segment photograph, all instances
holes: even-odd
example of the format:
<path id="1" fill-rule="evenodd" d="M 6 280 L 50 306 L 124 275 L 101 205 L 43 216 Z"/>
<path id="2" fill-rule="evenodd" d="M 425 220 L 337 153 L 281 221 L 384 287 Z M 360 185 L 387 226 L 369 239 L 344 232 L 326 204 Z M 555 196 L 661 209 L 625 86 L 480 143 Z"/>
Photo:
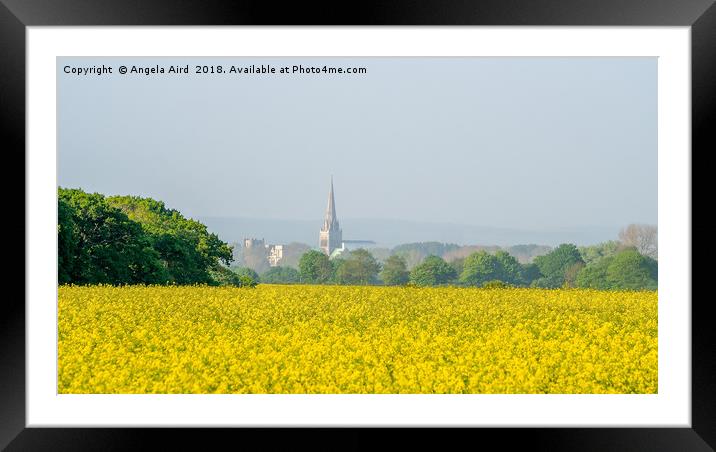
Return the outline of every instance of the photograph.
<path id="1" fill-rule="evenodd" d="M 57 394 L 659 394 L 658 242 L 659 171 L 658 58 L 654 56 L 422 56 L 216 56 L 56 56 Z"/>
<path id="2" fill-rule="evenodd" d="M 329 444 L 356 451 L 378 443 L 371 433 L 396 430 L 396 446 L 426 445 L 425 435 L 439 434 L 441 446 L 497 443 L 514 450 L 712 450 L 714 443 L 714 341 L 707 298 L 698 296 L 697 256 L 706 249 L 693 239 L 693 215 L 701 192 L 692 184 L 712 146 L 715 0 L 649 2 L 621 1 L 484 3 L 362 4 L 348 13 L 302 6 L 285 9 L 239 2 L 130 5 L 112 0 L 97 3 L 0 0 L 1 109 L 6 154 L 24 174 L 24 207 L 12 208 L 11 223 L 24 228 L 24 298 L 9 297 L 3 305 L 0 450 L 132 449 L 154 441 L 186 448 L 240 441 L 289 446 Z"/>

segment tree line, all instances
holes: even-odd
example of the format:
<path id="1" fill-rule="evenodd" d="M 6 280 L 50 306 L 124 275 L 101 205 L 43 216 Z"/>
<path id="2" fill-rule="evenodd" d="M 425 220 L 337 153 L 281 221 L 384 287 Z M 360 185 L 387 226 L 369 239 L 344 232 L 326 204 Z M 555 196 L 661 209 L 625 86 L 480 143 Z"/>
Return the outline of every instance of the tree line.
<path id="1" fill-rule="evenodd" d="M 656 227 L 633 224 L 621 231 L 619 240 L 588 247 L 564 244 L 523 264 L 510 253 L 496 247 L 476 247 L 474 252 L 467 247 L 433 242 L 406 245 L 380 260 L 363 248 L 349 252 L 332 259 L 316 249 L 303 252 L 298 259 L 297 269 L 285 266 L 269 268 L 260 274 L 247 267 L 229 267 L 233 259 L 232 247 L 207 230 L 206 226 L 153 199 L 134 196 L 106 196 L 77 189 L 58 188 L 58 280 L 60 284 L 196 284 L 254 286 L 258 283 L 292 284 L 399 285 L 430 286 L 450 285 L 488 287 L 506 286 L 555 288 L 562 287 L 580 287 L 602 289 L 657 289 Z M 453 257 L 448 260 L 434 253 L 417 259 L 416 251 L 437 253 Z M 513 247 L 519 253 L 534 252 L 536 247 L 529 244 L 530 250 Z"/>
<path id="2" fill-rule="evenodd" d="M 622 245 L 599 251 L 600 246 L 579 248 L 572 244 L 562 244 L 546 254 L 537 257 L 530 263 L 523 264 L 506 251 L 500 250 L 493 253 L 482 250 L 449 262 L 436 255 L 429 255 L 409 271 L 405 258 L 398 254 L 391 255 L 381 264 L 367 249 L 357 249 L 332 260 L 320 251 L 312 250 L 302 254 L 298 270 L 288 267 L 275 267 L 260 275 L 248 268 L 238 269 L 240 273 L 260 282 L 284 284 L 298 283 L 311 284 L 440 286 L 445 285 L 483 287 L 590 288 L 605 290 L 657 290 L 658 275 L 657 260 L 640 253 L 635 247 Z M 595 258 L 600 251 L 604 254 Z"/>

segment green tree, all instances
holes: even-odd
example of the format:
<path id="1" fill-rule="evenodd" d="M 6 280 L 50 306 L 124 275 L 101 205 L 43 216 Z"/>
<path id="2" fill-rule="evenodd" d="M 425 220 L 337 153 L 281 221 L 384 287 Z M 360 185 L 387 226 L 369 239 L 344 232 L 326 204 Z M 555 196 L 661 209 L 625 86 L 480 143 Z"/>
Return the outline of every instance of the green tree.
<path id="1" fill-rule="evenodd" d="M 498 279 L 501 277 L 500 265 L 496 257 L 484 251 L 479 251 L 466 256 L 462 273 L 460 276 L 460 282 L 469 285 L 480 286 L 486 282 Z"/>
<path id="2" fill-rule="evenodd" d="M 430 286 L 446 284 L 452 281 L 457 276 L 454 269 L 441 258 L 437 256 L 432 255 L 425 258 L 422 263 L 414 267 L 410 273 L 410 283 L 420 286 Z"/>
<path id="3" fill-rule="evenodd" d="M 407 270 L 407 265 L 405 260 L 401 257 L 397 255 L 391 255 L 386 260 L 380 275 L 381 280 L 387 285 L 403 285 L 407 283 L 409 279 L 409 273 Z"/>
<path id="4" fill-rule="evenodd" d="M 563 287 L 567 288 L 571 288 L 576 287 L 577 283 L 576 282 L 578 275 L 585 266 L 584 262 L 575 262 L 575 263 L 566 268 L 564 274 L 564 278 Z"/>
<path id="5" fill-rule="evenodd" d="M 447 263 L 455 270 L 456 275 L 461 275 L 464 269 L 465 257 L 457 257 Z"/>
<path id="6" fill-rule="evenodd" d="M 539 287 L 554 288 L 562 287 L 565 283 L 565 275 L 568 269 L 579 263 L 584 264 L 579 252 L 575 245 L 571 244 L 562 244 L 549 253 L 535 258 L 534 261 L 543 277 L 533 281 L 532 285 Z"/>
<path id="7" fill-rule="evenodd" d="M 347 252 L 343 252 L 329 259 L 331 266 L 331 276 L 330 281 L 337 284 L 342 284 L 340 275 L 341 275 L 343 271 L 342 268 L 345 263 L 345 258 L 348 254 Z"/>
<path id="8" fill-rule="evenodd" d="M 300 282 L 300 273 L 295 269 L 291 267 L 277 266 L 278 267 L 273 267 L 264 273 L 260 275 L 260 282 L 272 284 L 292 284 Z"/>
<path id="9" fill-rule="evenodd" d="M 254 280 L 247 276 L 243 275 L 239 277 L 240 283 L 242 287 L 255 287 L 258 285 L 258 281 Z"/>
<path id="10" fill-rule="evenodd" d="M 225 266 L 219 266 L 208 270 L 212 279 L 211 285 L 245 287 L 255 287 L 257 284 L 257 280 L 245 275 L 240 275 Z"/>
<path id="11" fill-rule="evenodd" d="M 372 255 L 371 253 L 364 249 L 358 249 L 350 252 L 343 260 L 343 263 L 336 270 L 336 278 L 338 283 L 343 284 L 361 285 L 374 284 L 378 273 L 381 269 L 380 265 Z"/>
<path id="12" fill-rule="evenodd" d="M 658 286 L 658 266 L 657 261 L 641 254 L 634 248 L 627 248 L 614 255 L 593 262 L 581 270 L 577 276 L 575 284 L 579 287 L 606 290 L 638 290 L 643 289 L 656 290 Z"/>
<path id="13" fill-rule="evenodd" d="M 137 283 L 158 284 L 171 282 L 183 284 L 215 282 L 210 272 L 221 278 L 219 265 L 228 265 L 232 258 L 231 249 L 214 234 L 209 234 L 203 224 L 185 218 L 176 210 L 167 209 L 163 203 L 147 198 L 120 196 L 106 197 L 97 193 L 89 194 L 79 189 L 68 189 L 58 188 L 58 278 L 61 283 L 103 283 L 114 284 Z"/>
<path id="14" fill-rule="evenodd" d="M 493 255 L 483 250 L 473 253 L 466 257 L 463 266 L 463 270 L 460 276 L 460 280 L 463 284 L 470 285 L 481 286 L 490 281 L 502 281 L 510 285 L 518 285 L 523 283 L 522 274 L 522 267 L 516 259 L 507 252 L 500 250 Z"/>
<path id="15" fill-rule="evenodd" d="M 630 289 L 634 290 L 643 289 L 648 289 L 653 290 L 657 289 L 658 272 L 656 260 L 650 257 L 642 255 L 635 249 L 627 249 L 614 256 L 607 269 L 607 280 L 610 287 L 616 289 Z"/>
<path id="16" fill-rule="evenodd" d="M 516 258 L 509 254 L 508 252 L 500 250 L 495 253 L 495 258 L 498 264 L 499 272 L 499 276 L 498 280 L 502 281 L 510 285 L 517 285 L 523 283 L 522 267 Z"/>
<path id="17" fill-rule="evenodd" d="M 232 249 L 215 234 L 208 232 L 206 226 L 194 220 L 185 218 L 176 210 L 167 208 L 163 202 L 152 199 L 133 196 L 113 196 L 107 198 L 108 204 L 124 212 L 130 219 L 139 223 L 150 239 L 153 248 L 158 252 L 171 281 L 178 284 L 211 283 L 212 281 L 209 271 L 222 264 L 227 265 L 233 260 Z"/>
<path id="18" fill-rule="evenodd" d="M 72 282 L 75 262 L 75 255 L 77 252 L 78 237 L 74 236 L 77 227 L 73 219 L 74 211 L 70 205 L 60 197 L 58 200 L 58 283 L 63 284 Z"/>
<path id="19" fill-rule="evenodd" d="M 329 282 L 333 275 L 333 268 L 328 256 L 321 252 L 316 250 L 312 250 L 303 254 L 299 261 L 299 270 L 302 282 L 317 284 L 323 284 Z"/>
<path id="20" fill-rule="evenodd" d="M 607 277 L 607 270 L 614 258 L 613 256 L 608 256 L 601 259 L 593 260 L 582 269 L 578 274 L 576 278 L 576 287 L 604 290 L 612 289 Z"/>
<path id="21" fill-rule="evenodd" d="M 259 282 L 260 278 L 256 271 L 248 267 L 236 267 L 231 270 L 239 277 L 245 277 L 244 280 L 247 278 L 255 282 Z"/>
<path id="22" fill-rule="evenodd" d="M 522 281 L 523 285 L 530 286 L 534 281 L 538 279 L 542 276 L 536 264 L 532 263 L 523 264 L 521 269 Z"/>
<path id="23" fill-rule="evenodd" d="M 99 283 L 115 284 L 164 283 L 168 277 L 156 251 L 152 248 L 151 243 L 140 225 L 130 219 L 120 210 L 108 205 L 104 196 L 100 194 L 90 194 L 78 189 L 68 189 L 58 188 L 58 278 L 60 283 L 92 284 Z"/>

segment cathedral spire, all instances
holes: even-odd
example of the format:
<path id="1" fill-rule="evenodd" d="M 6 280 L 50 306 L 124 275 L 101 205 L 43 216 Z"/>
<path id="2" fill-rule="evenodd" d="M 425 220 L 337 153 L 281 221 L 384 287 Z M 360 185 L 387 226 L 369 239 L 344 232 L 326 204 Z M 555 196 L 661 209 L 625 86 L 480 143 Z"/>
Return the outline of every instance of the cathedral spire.
<path id="1" fill-rule="evenodd" d="M 333 178 L 331 175 L 331 183 L 328 196 L 328 201 L 323 226 L 319 234 L 319 246 L 329 257 L 333 251 L 342 246 L 342 234 L 336 214 L 333 182 Z"/>
<path id="2" fill-rule="evenodd" d="M 326 211 L 325 220 L 328 225 L 333 224 L 337 220 L 335 208 L 335 204 L 333 184 L 333 178 L 331 175 L 331 183 L 328 198 L 328 203 Z"/>

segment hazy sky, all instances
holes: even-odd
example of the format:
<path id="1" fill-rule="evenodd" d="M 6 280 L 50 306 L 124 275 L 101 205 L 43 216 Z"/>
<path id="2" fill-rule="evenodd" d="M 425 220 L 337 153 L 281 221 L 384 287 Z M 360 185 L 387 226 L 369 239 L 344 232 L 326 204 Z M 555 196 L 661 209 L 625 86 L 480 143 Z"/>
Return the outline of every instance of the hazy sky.
<path id="1" fill-rule="evenodd" d="M 334 175 L 337 215 L 341 218 L 380 218 L 457 223 L 526 229 L 579 226 L 619 226 L 634 222 L 657 223 L 657 59 L 651 58 L 221 58 L 58 58 L 58 185 L 111 194 L 132 194 L 157 198 L 188 216 L 222 216 L 322 220 L 330 177 Z M 366 67 L 367 74 L 337 75 L 294 74 L 154 75 L 118 75 L 119 65 L 155 66 L 204 65 L 245 65 Z M 102 64 L 114 66 L 114 74 L 81 76 L 63 73 L 66 65 L 88 67 Z"/>

